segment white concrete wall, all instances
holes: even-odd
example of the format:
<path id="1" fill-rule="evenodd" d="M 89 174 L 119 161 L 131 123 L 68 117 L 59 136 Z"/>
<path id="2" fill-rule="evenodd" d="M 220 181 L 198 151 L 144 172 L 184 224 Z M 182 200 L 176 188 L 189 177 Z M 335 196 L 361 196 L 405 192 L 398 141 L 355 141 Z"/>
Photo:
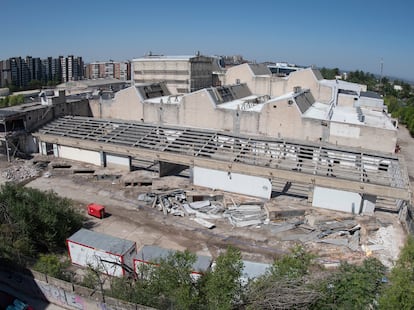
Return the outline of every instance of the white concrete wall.
<path id="1" fill-rule="evenodd" d="M 263 198 L 270 199 L 272 190 L 271 182 L 267 179 L 262 177 L 250 176 L 237 173 L 223 171 L 198 167 L 193 167 L 193 181 L 194 185 L 207 187 L 209 188 L 218 189 L 230 192 Z"/>
<path id="2" fill-rule="evenodd" d="M 321 187 L 315 186 L 313 196 L 312 206 L 315 207 L 333 210 L 345 212 L 358 214 L 360 211 L 361 201 L 362 199 L 360 194 L 346 191 L 332 189 Z"/>
<path id="3" fill-rule="evenodd" d="M 108 154 L 106 154 L 106 166 L 110 168 L 118 168 L 126 170 L 129 170 L 130 168 L 130 158 L 127 156 L 119 156 Z"/>
<path id="4" fill-rule="evenodd" d="M 68 246 L 70 254 L 71 262 L 78 265 L 86 267 L 89 265 L 100 270 L 100 271 L 109 275 L 116 276 L 123 276 L 123 271 L 120 266 L 105 262 L 102 262 L 101 259 L 121 264 L 121 257 L 117 255 L 111 254 L 82 245 L 69 241 L 68 242 Z"/>
<path id="5" fill-rule="evenodd" d="M 60 158 L 64 158 L 72 160 L 79 161 L 92 164 L 99 166 L 101 165 L 101 157 L 100 152 L 93 151 L 76 148 L 60 145 L 58 147 L 58 153 Z"/>

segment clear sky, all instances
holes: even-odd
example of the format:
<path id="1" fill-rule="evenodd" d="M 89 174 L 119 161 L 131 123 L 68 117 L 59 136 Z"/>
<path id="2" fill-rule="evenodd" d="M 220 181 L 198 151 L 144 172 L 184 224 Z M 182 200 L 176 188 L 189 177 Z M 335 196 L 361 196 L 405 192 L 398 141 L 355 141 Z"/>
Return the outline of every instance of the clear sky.
<path id="1" fill-rule="evenodd" d="M 2 27 L 0 38 L 0 59 L 29 55 L 43 58 L 49 56 L 69 55 L 82 56 L 86 62 L 98 60 L 126 60 L 142 56 L 151 50 L 154 54 L 175 55 L 191 55 L 199 51 L 205 55 L 242 55 L 245 59 L 258 61 L 284 61 L 301 65 L 315 65 L 319 67 L 338 68 L 346 70 L 361 70 L 373 73 L 380 73 L 380 63 L 383 58 L 383 72 L 385 76 L 393 76 L 414 81 L 414 1 L 410 0 L 259 0 L 254 1 L 212 0 L 207 1 L 175 0 L 125 0 L 121 1 L 107 0 L 73 0 L 69 1 L 55 0 L 0 0 L 0 19 Z"/>

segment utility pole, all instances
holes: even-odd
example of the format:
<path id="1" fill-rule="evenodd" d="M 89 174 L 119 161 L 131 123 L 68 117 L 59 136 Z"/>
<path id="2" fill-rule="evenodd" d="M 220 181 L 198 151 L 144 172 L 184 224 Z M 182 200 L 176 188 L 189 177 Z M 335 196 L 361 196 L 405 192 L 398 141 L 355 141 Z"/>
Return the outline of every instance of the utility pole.
<path id="1" fill-rule="evenodd" d="M 381 56 L 380 67 L 380 84 L 379 82 L 380 89 L 381 91 L 383 84 L 382 86 L 383 74 L 383 59 Z"/>

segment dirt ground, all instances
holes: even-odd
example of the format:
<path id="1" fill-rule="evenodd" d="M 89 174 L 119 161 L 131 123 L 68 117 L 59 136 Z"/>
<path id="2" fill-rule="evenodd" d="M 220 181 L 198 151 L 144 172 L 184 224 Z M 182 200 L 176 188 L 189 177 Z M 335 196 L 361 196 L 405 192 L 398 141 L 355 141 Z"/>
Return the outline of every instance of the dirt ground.
<path id="1" fill-rule="evenodd" d="M 137 199 L 139 194 L 151 191 L 150 186 L 138 186 L 126 187 L 119 183 L 119 180 L 99 179 L 88 173 L 73 174 L 73 168 L 100 170 L 96 167 L 64 160 L 71 165 L 72 169 L 52 169 L 51 164 L 62 160 L 42 157 L 41 160 L 51 160 L 50 164 L 41 167 L 39 177 L 34 177 L 25 185 L 42 190 L 53 190 L 60 196 L 72 199 L 89 220 L 86 225 L 89 229 L 137 242 L 137 249 L 144 245 L 156 245 L 166 248 L 180 250 L 187 249 L 197 254 L 215 257 L 228 245 L 233 245 L 241 249 L 244 259 L 270 263 L 276 256 L 287 252 L 297 241 L 290 237 L 302 232 L 295 229 L 285 232 L 275 234 L 267 225 L 240 228 L 234 227 L 225 219 L 214 220 L 216 227 L 212 229 L 204 228 L 189 217 L 181 217 L 166 215 Z M 375 238 L 388 238 L 380 241 L 383 251 L 373 252 L 390 266 L 398 256 L 399 249 L 404 243 L 406 235 L 399 222 L 396 214 L 376 211 L 375 216 L 357 216 L 324 210 L 317 210 L 308 206 L 306 199 L 279 196 L 266 204 L 272 207 L 306 209 L 306 214 L 322 218 L 342 221 L 352 217 L 362 225 L 360 243 L 363 245 L 372 243 Z M 354 251 L 346 247 L 318 242 L 306 242 L 305 247 L 316 254 L 323 261 L 329 262 L 348 261 L 359 261 L 368 255 L 363 246 Z M 410 179 L 414 178 L 414 141 L 405 128 L 400 127 L 398 141 L 408 169 Z M 25 173 L 25 165 L 33 165 L 33 161 L 16 160 L 9 164 L 4 157 L 0 161 L 1 174 L 0 183 L 6 182 L 8 174 Z M 105 205 L 108 216 L 101 220 L 86 215 L 86 204 L 93 202 Z M 228 202 L 232 201 L 248 200 L 252 198 L 234 195 L 224 194 Z M 194 189 L 188 181 L 181 179 L 177 181 L 183 189 L 190 190 Z M 289 222 L 304 219 L 293 217 L 281 220 Z M 166 185 L 173 186 L 174 181 L 166 180 Z M 195 189 L 207 194 L 217 192 Z M 118 171 L 109 171 L 115 175 Z"/>

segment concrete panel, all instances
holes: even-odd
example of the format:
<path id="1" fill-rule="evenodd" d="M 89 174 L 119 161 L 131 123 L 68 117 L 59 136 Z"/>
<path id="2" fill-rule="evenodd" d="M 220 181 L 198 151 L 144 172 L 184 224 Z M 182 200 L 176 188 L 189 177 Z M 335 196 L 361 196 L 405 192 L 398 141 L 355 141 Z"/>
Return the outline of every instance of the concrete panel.
<path id="1" fill-rule="evenodd" d="M 77 161 L 79 161 L 92 164 L 99 166 L 101 165 L 101 161 L 100 152 L 86 150 L 77 148 L 60 145 L 58 147 L 58 151 L 59 157 Z"/>
<path id="2" fill-rule="evenodd" d="M 363 200 L 362 213 L 368 215 L 373 215 L 375 210 L 376 201 L 377 197 L 373 195 L 364 194 L 363 196 Z"/>
<path id="3" fill-rule="evenodd" d="M 130 169 L 130 157 L 126 156 L 119 156 L 108 154 L 106 154 L 106 166 L 110 168 L 116 168 L 125 170 L 129 171 Z"/>
<path id="4" fill-rule="evenodd" d="M 272 189 L 271 182 L 267 178 L 252 176 L 236 173 L 217 170 L 197 167 L 193 167 L 193 179 L 194 185 L 207 187 L 241 194 L 263 198 L 270 199 Z"/>
<path id="5" fill-rule="evenodd" d="M 333 136 L 345 137 L 350 138 L 356 138 L 358 139 L 360 135 L 360 128 L 356 126 L 347 125 L 347 124 L 336 123 L 332 122 L 330 125 L 330 134 Z"/>
<path id="6" fill-rule="evenodd" d="M 313 197 L 312 206 L 315 207 L 333 210 L 351 213 L 359 214 L 362 199 L 360 194 L 346 191 L 332 189 L 321 187 L 316 186 L 314 190 Z"/>

